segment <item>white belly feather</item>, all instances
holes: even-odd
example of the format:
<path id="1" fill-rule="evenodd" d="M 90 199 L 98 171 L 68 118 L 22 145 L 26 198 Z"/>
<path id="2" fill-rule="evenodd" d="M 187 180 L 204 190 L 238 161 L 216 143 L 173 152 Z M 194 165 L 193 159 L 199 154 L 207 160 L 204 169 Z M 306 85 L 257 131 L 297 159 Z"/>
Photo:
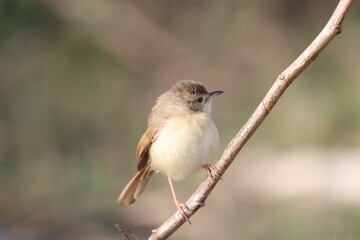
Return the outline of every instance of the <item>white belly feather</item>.
<path id="1" fill-rule="evenodd" d="M 169 119 L 165 125 L 158 134 L 156 141 L 152 145 L 150 151 L 150 156 L 151 168 L 156 171 L 164 174 L 175 180 L 180 180 L 184 178 L 193 171 L 199 169 L 204 165 L 212 161 L 219 145 L 219 135 L 216 127 L 210 116 L 205 113 L 194 113 Z"/>

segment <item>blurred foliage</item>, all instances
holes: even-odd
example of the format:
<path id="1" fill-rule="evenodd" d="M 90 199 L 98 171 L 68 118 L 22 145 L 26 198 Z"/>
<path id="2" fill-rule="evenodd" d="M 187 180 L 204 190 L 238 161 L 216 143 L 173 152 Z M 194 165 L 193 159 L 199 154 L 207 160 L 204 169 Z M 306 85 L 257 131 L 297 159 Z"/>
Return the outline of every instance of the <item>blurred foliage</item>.
<path id="1" fill-rule="evenodd" d="M 224 90 L 225 94 L 214 102 L 214 116 L 221 134 L 223 147 L 240 128 L 257 105 L 278 74 L 306 47 L 326 22 L 337 1 L 291 1 L 287 0 L 267 1 L 170 1 L 166 0 L 148 1 L 47 1 L 5 0 L 0 3 L 0 239 L 120 239 L 120 235 L 112 225 L 119 223 L 144 236 L 162 221 L 150 221 L 154 208 L 141 213 L 118 207 L 115 201 L 121 189 L 135 171 L 134 154 L 137 141 L 146 127 L 146 117 L 157 96 L 166 90 L 178 80 L 193 79 L 203 82 L 209 90 Z M 244 150 L 250 152 L 260 149 L 279 149 L 293 148 L 303 145 L 358 148 L 360 141 L 360 108 L 358 54 L 360 50 L 359 5 L 354 5 L 344 24 L 344 30 L 292 86 Z M 243 202 L 243 207 L 254 211 L 231 218 L 232 223 L 218 222 L 221 210 L 213 211 L 212 219 L 217 223 L 218 236 L 205 234 L 207 224 L 197 224 L 177 235 L 178 239 L 186 238 L 215 239 L 222 237 L 244 239 L 355 239 L 360 237 L 360 233 L 356 224 L 360 217 L 351 207 L 327 205 L 327 210 L 303 206 L 297 209 L 292 202 L 275 207 L 266 200 L 251 199 L 258 203 Z M 160 178 L 155 178 L 152 187 L 144 193 L 153 198 L 168 194 L 166 183 Z M 192 186 L 182 192 L 188 196 L 197 183 L 183 183 Z M 169 212 L 164 213 L 164 219 L 175 210 L 169 199 Z M 155 184 L 162 184 L 164 189 L 161 193 Z"/>

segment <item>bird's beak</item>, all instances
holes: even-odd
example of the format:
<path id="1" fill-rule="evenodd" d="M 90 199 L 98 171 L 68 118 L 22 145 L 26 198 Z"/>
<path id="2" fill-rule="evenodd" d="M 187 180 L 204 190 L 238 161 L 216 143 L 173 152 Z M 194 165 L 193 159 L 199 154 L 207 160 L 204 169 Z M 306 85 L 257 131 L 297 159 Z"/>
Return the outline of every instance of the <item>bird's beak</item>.
<path id="1" fill-rule="evenodd" d="M 223 93 L 223 91 L 215 91 L 208 93 L 209 98 L 214 97 L 212 96 L 217 96 Z"/>

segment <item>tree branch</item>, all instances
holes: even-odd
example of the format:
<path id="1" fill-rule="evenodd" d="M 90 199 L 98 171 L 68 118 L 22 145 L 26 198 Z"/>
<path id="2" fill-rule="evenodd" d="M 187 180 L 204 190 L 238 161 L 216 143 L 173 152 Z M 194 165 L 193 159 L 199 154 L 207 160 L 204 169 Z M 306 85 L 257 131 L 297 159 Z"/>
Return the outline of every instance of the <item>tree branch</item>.
<path id="1" fill-rule="evenodd" d="M 221 177 L 240 151 L 247 141 L 261 124 L 290 84 L 296 79 L 311 62 L 313 62 L 320 53 L 330 42 L 336 35 L 341 33 L 341 25 L 353 1 L 354 0 L 340 0 L 334 12 L 325 27 L 315 39 L 295 61 L 279 75 L 275 82 L 255 111 L 246 123 L 231 141 L 216 164 L 216 166 L 221 173 L 221 176 L 216 176 L 212 178 L 208 176 L 186 203 L 189 209 L 186 214 L 191 217 L 203 204 Z M 152 234 L 149 239 L 154 240 L 165 239 L 177 230 L 185 221 L 180 213 L 178 211 L 172 216 L 156 230 Z"/>

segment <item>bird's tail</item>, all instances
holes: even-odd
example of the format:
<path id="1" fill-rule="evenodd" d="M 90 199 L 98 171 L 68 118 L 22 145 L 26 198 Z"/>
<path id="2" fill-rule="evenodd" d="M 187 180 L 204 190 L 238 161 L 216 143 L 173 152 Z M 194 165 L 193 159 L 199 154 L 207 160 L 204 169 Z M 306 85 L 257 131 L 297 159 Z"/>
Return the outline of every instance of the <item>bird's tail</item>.
<path id="1" fill-rule="evenodd" d="M 154 172 L 155 171 L 151 170 L 149 165 L 148 165 L 138 172 L 136 174 L 129 182 L 121 193 L 117 201 L 119 204 L 124 205 L 129 205 L 133 203 L 137 198 L 144 190 L 151 177 Z"/>

